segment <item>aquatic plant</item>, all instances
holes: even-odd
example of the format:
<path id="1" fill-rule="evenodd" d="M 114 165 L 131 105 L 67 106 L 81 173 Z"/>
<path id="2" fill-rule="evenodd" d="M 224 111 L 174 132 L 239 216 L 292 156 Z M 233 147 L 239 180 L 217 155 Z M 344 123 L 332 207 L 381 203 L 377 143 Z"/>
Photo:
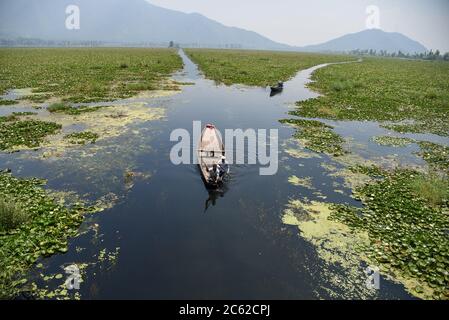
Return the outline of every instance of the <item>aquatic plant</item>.
<path id="1" fill-rule="evenodd" d="M 314 188 L 313 186 L 311 177 L 309 177 L 301 178 L 294 175 L 288 178 L 288 182 L 295 186 L 300 186 L 309 189 L 313 190 Z"/>
<path id="2" fill-rule="evenodd" d="M 0 199 L 8 199 L 7 203 L 13 203 L 18 206 L 26 218 L 5 231 L 0 232 L 0 298 L 13 298 L 22 290 L 26 290 L 30 288 L 23 287 L 27 281 L 24 277 L 24 273 L 41 257 L 45 257 L 57 253 L 63 253 L 67 251 L 67 239 L 75 235 L 84 215 L 90 212 L 94 212 L 96 208 L 87 208 L 78 204 L 68 208 L 58 203 L 51 198 L 42 187 L 45 181 L 34 178 L 26 179 L 18 179 L 7 173 L 0 173 Z"/>
<path id="3" fill-rule="evenodd" d="M 296 199 L 290 199 L 286 206 L 282 216 L 282 220 L 284 224 L 298 227 L 302 238 L 315 246 L 318 257 L 323 261 L 319 265 L 320 287 L 326 291 L 331 298 L 346 299 L 374 299 L 377 292 L 367 289 L 365 283 L 366 278 L 360 262 L 361 259 L 360 254 L 363 247 L 369 242 L 365 234 L 361 233 L 356 234 L 346 225 L 340 222 L 329 218 L 332 212 L 330 204 L 321 202 Z M 314 269 L 314 274 L 318 271 Z"/>
<path id="4" fill-rule="evenodd" d="M 38 103 L 43 103 L 50 99 L 53 96 L 50 94 L 33 94 L 31 95 L 27 95 L 20 97 L 20 100 L 31 101 L 29 102 Z"/>
<path id="5" fill-rule="evenodd" d="M 366 168 L 363 173 L 374 173 L 376 180 L 355 190 L 356 197 L 360 198 L 364 205 L 363 209 L 346 205 L 336 204 L 332 205 L 333 212 L 330 216 L 356 230 L 368 232 L 370 244 L 364 248 L 365 254 L 380 265 L 388 272 L 404 277 L 418 280 L 423 285 L 408 289 L 414 293 L 428 298 L 449 299 L 449 273 L 449 239 L 446 234 L 449 229 L 449 204 L 448 199 L 449 179 L 441 179 L 411 170 L 405 169 L 399 169 L 391 172 Z M 433 191 L 423 190 L 422 186 L 437 182 L 440 186 Z M 379 174 L 384 176 L 379 180 Z"/>
<path id="6" fill-rule="evenodd" d="M 53 122 L 48 122 L 36 120 L 15 121 L 17 116 L 10 116 L 13 118 L 6 121 L 0 119 L 0 150 L 8 150 L 18 146 L 24 146 L 30 148 L 38 147 L 43 141 L 46 136 L 54 134 L 60 130 L 62 126 Z"/>
<path id="7" fill-rule="evenodd" d="M 305 147 L 313 151 L 320 153 L 324 153 L 336 156 L 339 156 L 347 153 L 343 148 L 344 138 L 332 131 L 333 127 L 325 124 L 319 121 L 302 119 L 286 119 L 279 121 L 282 123 L 293 125 L 297 130 L 293 136 L 303 142 Z"/>
<path id="8" fill-rule="evenodd" d="M 12 115 L 17 116 L 24 116 L 37 115 L 37 113 L 35 112 L 30 112 L 26 111 L 28 112 L 13 112 Z"/>
<path id="9" fill-rule="evenodd" d="M 312 75 L 313 82 L 308 86 L 324 95 L 317 98 L 297 103 L 299 108 L 295 111 L 295 115 L 309 118 L 320 118 L 336 120 L 367 120 L 385 122 L 385 127 L 400 132 L 432 133 L 445 136 L 449 135 L 449 72 L 449 64 L 442 62 L 428 62 L 392 59 L 368 58 L 362 62 L 329 66 L 318 70 Z"/>
<path id="10" fill-rule="evenodd" d="M 197 64 L 206 77 L 227 85 L 236 84 L 242 84 L 256 86 L 261 86 L 274 85 L 278 80 L 284 81 L 288 80 L 301 70 L 324 63 L 346 61 L 353 60 L 353 57 L 340 55 L 332 55 L 309 53 L 263 51 L 235 50 L 187 49 L 186 52 L 191 59 Z"/>
<path id="11" fill-rule="evenodd" d="M 47 107 L 47 111 L 51 113 L 62 113 L 72 115 L 79 115 L 83 113 L 92 112 L 94 112 L 102 108 L 104 108 L 104 106 L 99 106 L 91 107 L 87 106 L 75 107 L 62 103 L 54 103 Z"/>
<path id="12" fill-rule="evenodd" d="M 64 136 L 64 139 L 67 139 L 70 143 L 75 144 L 81 144 L 83 145 L 87 143 L 95 143 L 99 136 L 97 133 L 93 133 L 89 131 L 85 131 L 81 132 L 77 132 L 69 134 Z"/>
<path id="13" fill-rule="evenodd" d="M 373 141 L 380 145 L 384 146 L 397 147 L 404 147 L 412 143 L 417 142 L 414 140 L 409 138 L 405 138 L 392 136 L 375 136 L 377 137 L 373 137 Z"/>
<path id="14" fill-rule="evenodd" d="M 65 102 L 78 103 L 85 102 L 108 101 L 130 97 L 140 90 L 150 90 L 159 88 L 159 84 L 165 80 L 169 75 L 182 67 L 182 61 L 174 49 L 107 48 L 1 48 L 0 53 L 0 68 L 4 76 L 0 84 L 0 94 L 4 93 L 10 88 L 33 88 L 32 94 L 21 97 L 22 100 L 27 100 L 38 103 L 42 103 L 53 97 L 61 97 Z M 144 86 L 131 89 L 126 86 L 129 82 L 146 84 Z"/>
<path id="15" fill-rule="evenodd" d="M 9 200 L 4 198 L 0 198 L 0 232 L 4 232 L 9 231 L 16 228 L 22 224 L 27 220 L 28 216 L 25 211 L 16 204 Z"/>
<path id="16" fill-rule="evenodd" d="M 438 170 L 440 170 L 448 174 L 449 174 L 449 147 L 440 145 L 435 143 L 425 141 L 421 141 L 417 143 L 420 146 L 421 150 L 418 154 L 432 167 Z"/>
<path id="17" fill-rule="evenodd" d="M 448 201 L 449 197 L 448 181 L 445 179 L 435 174 L 430 174 L 426 176 L 418 175 L 411 183 L 411 188 L 416 195 L 426 200 L 431 206 L 436 207 L 444 204 L 445 201 Z"/>
<path id="18" fill-rule="evenodd" d="M 0 116 L 0 123 L 4 123 L 9 122 L 16 121 L 17 119 L 16 115 L 12 114 L 11 115 L 5 116 Z"/>
<path id="19" fill-rule="evenodd" d="M 0 99 L 0 106 L 4 106 L 13 105 L 18 103 L 18 101 L 14 100 L 10 100 Z"/>

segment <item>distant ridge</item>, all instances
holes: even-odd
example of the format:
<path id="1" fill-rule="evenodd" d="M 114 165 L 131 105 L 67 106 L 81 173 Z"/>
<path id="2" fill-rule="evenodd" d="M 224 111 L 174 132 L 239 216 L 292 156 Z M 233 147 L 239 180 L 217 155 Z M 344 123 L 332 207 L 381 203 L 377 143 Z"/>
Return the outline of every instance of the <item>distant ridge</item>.
<path id="1" fill-rule="evenodd" d="M 108 44 L 115 45 L 140 43 L 145 46 L 156 44 L 162 46 L 167 46 L 170 41 L 186 46 L 220 48 L 278 50 L 318 52 L 345 52 L 355 50 L 384 50 L 390 53 L 399 51 L 412 54 L 428 51 L 423 45 L 399 33 L 391 33 L 376 29 L 349 34 L 321 44 L 302 47 L 294 47 L 273 41 L 255 32 L 233 27 L 226 26 L 197 13 L 188 14 L 155 6 L 144 0 L 0 0 L 0 44 L 7 45 L 13 43 L 35 45 L 62 45 L 66 42 L 88 45 L 93 42 L 97 45 Z M 65 26 L 65 10 L 68 5 L 77 5 L 80 9 L 80 30 L 68 30 Z"/>
<path id="2" fill-rule="evenodd" d="M 134 43 L 141 42 L 164 43 L 168 44 L 170 40 L 177 43 L 211 47 L 223 47 L 253 49 L 292 50 L 290 46 L 275 42 L 254 32 L 238 28 L 225 26 L 202 15 L 196 13 L 188 14 L 155 6 L 144 0 L 0 0 L 0 38 L 30 38 L 57 41 L 96 41 L 114 43 Z M 66 14 L 65 10 L 68 5 L 77 5 L 80 9 L 80 30 L 66 30 L 65 25 Z"/>
<path id="3" fill-rule="evenodd" d="M 411 39 L 404 35 L 397 33 L 386 32 L 379 29 L 371 29 L 355 33 L 349 34 L 343 36 L 318 45 L 312 45 L 299 48 L 301 51 L 320 52 L 346 52 L 354 50 L 374 50 L 379 51 L 383 50 L 391 53 L 400 51 L 403 53 L 415 54 L 413 53 L 423 53 L 427 51 L 426 47 L 418 42 Z"/>

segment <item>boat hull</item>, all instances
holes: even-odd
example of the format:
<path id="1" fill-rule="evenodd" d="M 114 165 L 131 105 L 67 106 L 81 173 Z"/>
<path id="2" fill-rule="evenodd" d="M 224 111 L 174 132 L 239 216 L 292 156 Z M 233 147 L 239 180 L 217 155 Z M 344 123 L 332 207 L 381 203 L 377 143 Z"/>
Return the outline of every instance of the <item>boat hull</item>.
<path id="1" fill-rule="evenodd" d="M 207 125 L 203 130 L 201 136 L 198 146 L 197 154 L 199 166 L 202 176 L 205 182 L 209 186 L 218 186 L 222 182 L 221 179 L 216 180 L 212 179 L 210 169 L 212 169 L 214 164 L 218 164 L 220 161 L 222 156 L 225 156 L 225 148 L 218 130 L 212 125 Z"/>

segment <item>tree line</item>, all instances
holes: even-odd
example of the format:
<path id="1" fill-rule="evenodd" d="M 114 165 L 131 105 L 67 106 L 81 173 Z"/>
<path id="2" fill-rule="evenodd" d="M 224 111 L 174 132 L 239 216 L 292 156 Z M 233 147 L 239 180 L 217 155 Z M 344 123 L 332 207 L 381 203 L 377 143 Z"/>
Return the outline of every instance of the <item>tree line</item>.
<path id="1" fill-rule="evenodd" d="M 406 58 L 410 59 L 433 60 L 449 61 L 449 51 L 443 54 L 438 50 L 433 51 L 433 50 L 428 51 L 423 53 L 416 53 L 412 54 L 408 53 L 403 53 L 402 51 L 394 52 L 390 52 L 383 50 L 378 51 L 373 49 L 362 50 L 356 49 L 358 50 L 353 50 L 349 52 L 350 54 L 357 55 L 379 56 L 382 57 Z"/>

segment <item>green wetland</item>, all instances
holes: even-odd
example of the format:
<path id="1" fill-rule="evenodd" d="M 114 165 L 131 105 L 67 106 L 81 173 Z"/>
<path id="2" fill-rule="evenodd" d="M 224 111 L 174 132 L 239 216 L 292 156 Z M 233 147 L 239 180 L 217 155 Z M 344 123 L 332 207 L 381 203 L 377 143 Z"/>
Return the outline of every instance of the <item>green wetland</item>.
<path id="1" fill-rule="evenodd" d="M 184 51 L 145 49 L 1 49 L 0 159 L 0 299 L 180 298 L 207 299 L 237 298 L 246 299 L 449 299 L 449 267 L 449 154 L 448 109 L 449 63 L 376 58 L 359 60 L 355 57 L 293 53 L 217 50 L 189 50 Z M 275 176 L 259 176 L 259 165 L 232 165 L 230 181 L 220 190 L 207 190 L 195 165 L 173 165 L 170 161 L 170 131 L 180 127 L 190 131 L 194 120 L 215 124 L 220 129 L 279 129 L 279 170 Z M 379 290 L 366 288 L 366 267 L 378 267 L 381 277 Z M 80 290 L 69 290 L 64 283 L 75 266 L 81 276 Z M 280 80 L 286 81 L 283 93 L 270 97 L 268 86 Z"/>

